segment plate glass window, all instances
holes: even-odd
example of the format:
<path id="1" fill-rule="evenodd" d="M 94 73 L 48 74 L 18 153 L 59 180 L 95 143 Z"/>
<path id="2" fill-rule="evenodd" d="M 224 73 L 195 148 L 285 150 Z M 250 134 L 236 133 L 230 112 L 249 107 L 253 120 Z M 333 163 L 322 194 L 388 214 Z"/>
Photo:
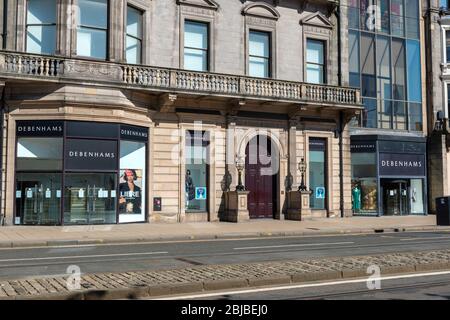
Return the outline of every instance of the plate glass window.
<path id="1" fill-rule="evenodd" d="M 198 22 L 186 20 L 184 28 L 184 68 L 188 70 L 199 71 L 208 71 L 209 67 L 208 64 L 208 40 L 209 36 L 208 25 L 207 23 Z"/>
<path id="2" fill-rule="evenodd" d="M 77 55 L 79 56 L 90 57 L 100 59 L 106 59 L 107 55 L 107 39 L 108 17 L 108 0 L 78 0 L 77 33 Z"/>
<path id="3" fill-rule="evenodd" d="M 28 0 L 27 3 L 26 32 L 26 51 L 30 53 L 43 54 L 48 54 L 50 55 L 55 53 L 56 39 L 56 7 L 56 0 Z"/>
<path id="4" fill-rule="evenodd" d="M 310 201 L 310 205 L 311 209 L 323 210 L 326 209 L 326 199 L 327 195 L 326 180 L 326 144 L 327 140 L 322 138 L 309 138 L 309 181 L 310 189 L 312 192 Z"/>
<path id="5" fill-rule="evenodd" d="M 266 32 L 254 31 L 249 31 L 249 75 L 255 77 L 264 77 L 266 78 L 271 76 L 270 66 L 271 62 L 270 37 L 270 33 Z"/>
<path id="6" fill-rule="evenodd" d="M 208 212 L 208 207 L 207 203 L 208 199 L 208 179 L 209 171 L 208 162 L 209 140 L 209 136 L 208 132 L 202 131 L 186 131 L 186 154 L 185 165 L 186 169 L 185 176 L 185 202 L 186 212 Z"/>

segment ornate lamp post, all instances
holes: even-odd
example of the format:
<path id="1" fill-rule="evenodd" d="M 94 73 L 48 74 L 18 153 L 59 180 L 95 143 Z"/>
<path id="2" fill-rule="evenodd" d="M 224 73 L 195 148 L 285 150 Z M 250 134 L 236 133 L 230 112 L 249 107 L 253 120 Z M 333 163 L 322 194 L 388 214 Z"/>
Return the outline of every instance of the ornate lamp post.
<path id="1" fill-rule="evenodd" d="M 236 186 L 236 190 L 239 191 L 246 191 L 245 187 L 242 183 L 242 171 L 243 171 L 245 167 L 245 163 L 243 158 L 238 156 L 236 159 L 236 167 L 238 171 L 238 185 Z"/>
<path id="2" fill-rule="evenodd" d="M 304 182 L 304 179 L 307 168 L 307 164 L 305 162 L 303 157 L 300 162 L 298 164 L 298 168 L 301 174 L 301 183 L 298 190 L 301 191 L 307 191 L 307 188 Z"/>

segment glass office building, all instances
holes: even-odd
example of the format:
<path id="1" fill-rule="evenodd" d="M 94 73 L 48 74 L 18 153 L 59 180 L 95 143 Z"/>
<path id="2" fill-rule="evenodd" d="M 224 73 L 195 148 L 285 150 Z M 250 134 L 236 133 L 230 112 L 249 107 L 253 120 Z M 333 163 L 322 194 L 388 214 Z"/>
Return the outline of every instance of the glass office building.
<path id="1" fill-rule="evenodd" d="M 393 215 L 424 214 L 426 210 L 426 198 L 424 188 L 426 172 L 426 151 L 423 142 L 422 72 L 420 34 L 420 4 L 418 0 L 350 0 L 348 9 L 349 21 L 349 78 L 350 86 L 360 88 L 364 110 L 352 122 L 352 151 L 352 197 L 354 214 L 373 215 Z M 414 166 L 420 163 L 420 168 Z"/>

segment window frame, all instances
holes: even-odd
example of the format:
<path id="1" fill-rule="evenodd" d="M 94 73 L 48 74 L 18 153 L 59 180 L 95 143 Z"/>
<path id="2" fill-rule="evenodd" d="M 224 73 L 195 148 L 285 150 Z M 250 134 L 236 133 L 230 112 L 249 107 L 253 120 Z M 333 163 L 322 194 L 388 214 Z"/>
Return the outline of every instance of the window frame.
<path id="1" fill-rule="evenodd" d="M 125 17 L 124 30 L 124 60 L 129 64 L 130 64 L 127 60 L 127 41 L 128 37 L 130 37 L 140 42 L 140 61 L 135 63 L 139 65 L 145 64 L 144 63 L 144 51 L 145 35 L 144 31 L 146 30 L 144 26 L 145 25 L 145 21 L 146 11 L 141 8 L 140 8 L 129 2 L 127 2 L 126 7 L 126 9 L 124 13 Z M 128 34 L 127 30 L 128 26 L 128 10 L 129 8 L 133 9 L 139 12 L 141 16 L 142 20 L 141 21 L 141 38 L 136 37 L 132 35 Z"/>
<path id="2" fill-rule="evenodd" d="M 247 46 L 247 75 L 251 77 L 255 77 L 257 76 L 250 75 L 250 61 L 251 57 L 259 58 L 260 59 L 264 59 L 268 61 L 268 73 L 267 77 L 262 77 L 263 79 L 266 78 L 274 78 L 273 73 L 273 35 L 272 31 L 262 30 L 255 28 L 252 27 L 248 29 Z M 268 44 L 269 46 L 268 51 L 269 55 L 268 57 L 252 55 L 250 53 L 250 37 L 251 33 L 255 33 L 264 34 L 268 36 Z"/>
<path id="3" fill-rule="evenodd" d="M 318 83 L 317 85 L 324 85 L 328 83 L 327 70 L 327 41 L 325 40 L 308 36 L 306 37 L 305 58 L 305 79 L 304 77 L 305 82 L 312 84 L 316 84 L 308 81 L 308 65 L 321 66 L 322 66 L 323 70 L 322 71 L 322 79 L 323 79 L 322 83 Z M 318 43 L 322 44 L 323 53 L 322 51 L 323 64 L 320 64 L 308 61 L 308 42 L 310 41 Z"/>
<path id="4" fill-rule="evenodd" d="M 55 23 L 33 24 L 34 23 L 29 24 L 28 21 L 28 13 L 29 1 L 31 0 L 25 0 L 25 11 L 24 18 L 25 22 L 24 43 L 24 51 L 28 53 L 34 54 L 47 55 L 54 55 L 56 54 L 58 50 L 57 45 L 58 47 L 58 40 L 57 42 L 58 36 L 59 28 L 58 28 L 59 12 L 58 8 L 59 6 L 59 0 L 55 0 Z M 52 53 L 33 53 L 28 51 L 28 40 L 27 42 L 28 34 L 28 27 L 30 27 L 31 26 L 40 26 L 45 27 L 54 26 L 55 28 L 54 48 L 54 52 Z M 6 34 L 2 35 L 6 38 Z"/>
<path id="5" fill-rule="evenodd" d="M 90 26 L 86 26 L 81 24 L 79 25 L 77 21 L 79 15 L 75 15 L 74 19 L 75 27 L 73 28 L 74 32 L 74 52 L 76 57 L 81 58 L 92 60 L 103 61 L 108 61 L 110 58 L 110 29 L 111 16 L 110 18 L 111 5 L 110 0 L 106 0 L 107 7 L 106 14 L 107 14 L 106 29 Z M 80 55 L 77 51 L 78 37 L 78 31 L 80 27 L 84 29 L 100 31 L 106 31 L 105 47 L 106 46 L 105 58 L 99 58 L 97 57 Z M 74 0 L 74 6 L 78 6 L 79 0 Z"/>
<path id="6" fill-rule="evenodd" d="M 211 48 L 211 26 L 210 22 L 199 19 L 193 19 L 186 17 L 183 21 L 183 31 L 181 35 L 180 35 L 183 40 L 182 43 L 182 59 L 181 57 L 182 65 L 182 69 L 183 69 L 195 72 L 210 72 L 211 68 L 210 54 Z M 186 23 L 191 23 L 205 26 L 207 34 L 206 35 L 207 42 L 206 49 L 203 48 L 187 47 L 185 43 L 186 29 Z M 206 70 L 191 70 L 185 68 L 185 61 L 186 49 L 201 51 L 202 52 L 206 52 Z"/>

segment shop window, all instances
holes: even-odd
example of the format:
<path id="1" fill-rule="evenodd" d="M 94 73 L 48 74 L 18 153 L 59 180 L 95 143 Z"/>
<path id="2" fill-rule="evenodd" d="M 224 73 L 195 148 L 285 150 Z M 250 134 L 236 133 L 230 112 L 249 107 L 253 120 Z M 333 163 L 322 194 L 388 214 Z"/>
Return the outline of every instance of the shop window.
<path id="1" fill-rule="evenodd" d="M 326 165 L 326 144 L 327 140 L 320 138 L 309 138 L 309 181 L 310 189 L 312 192 L 310 202 L 311 209 L 322 210 L 326 209 L 327 187 L 326 176 L 327 178 Z"/>
<path id="2" fill-rule="evenodd" d="M 119 222 L 140 222 L 145 221 L 146 203 L 146 143 L 142 142 L 126 141 L 122 140 L 120 143 L 120 159 L 119 192 Z"/>
<path id="3" fill-rule="evenodd" d="M 61 186 L 61 173 L 48 172 L 34 173 L 21 173 L 16 173 L 16 211 L 19 215 L 20 223 L 25 224 L 52 225 L 60 225 Z"/>
<path id="4" fill-rule="evenodd" d="M 138 64 L 142 63 L 142 46 L 143 30 L 142 32 L 143 17 L 142 12 L 128 5 L 127 10 L 127 17 L 126 40 L 126 59 L 127 63 L 134 64 Z"/>
<path id="5" fill-rule="evenodd" d="M 422 179 L 411 179 L 410 185 L 411 201 L 411 214 L 424 214 L 425 212 L 424 199 L 424 191 L 423 184 L 424 180 Z"/>
<path id="6" fill-rule="evenodd" d="M 62 170 L 62 152 L 63 138 L 18 138 L 17 147 L 17 157 L 16 170 L 21 171 L 58 171 Z"/>
<path id="7" fill-rule="evenodd" d="M 208 200 L 209 192 L 208 188 L 209 170 L 208 162 L 209 142 L 209 136 L 208 132 L 202 131 L 186 131 L 185 160 L 185 204 L 186 212 L 190 213 L 197 212 L 208 212 Z"/>
<path id="8" fill-rule="evenodd" d="M 26 32 L 26 51 L 30 53 L 45 54 L 55 54 L 56 38 L 56 7 L 56 0 L 28 0 L 27 3 Z"/>
<path id="9" fill-rule="evenodd" d="M 352 157 L 351 161 L 352 165 L 352 206 L 354 214 L 376 214 L 378 210 L 377 199 L 378 199 L 377 180 L 376 153 L 352 153 Z"/>
<path id="10" fill-rule="evenodd" d="M 207 23 L 186 20 L 184 28 L 184 67 L 186 70 L 201 71 L 208 71 L 209 67 L 208 64 L 209 56 L 209 44 L 208 46 L 209 38 L 209 30 Z"/>
<path id="11" fill-rule="evenodd" d="M 319 84 L 323 84 L 325 81 L 325 42 L 319 40 L 307 39 L 307 52 L 306 57 L 307 61 L 306 66 L 307 71 L 306 76 L 306 82 L 310 83 Z"/>
<path id="12" fill-rule="evenodd" d="M 116 223 L 116 204 L 117 198 L 116 185 L 117 181 L 116 174 L 112 173 L 71 173 L 65 175 L 64 200 L 64 224 L 111 224 Z"/>
<path id="13" fill-rule="evenodd" d="M 107 40 L 108 18 L 108 0 L 78 0 L 77 33 L 77 55 L 80 56 L 102 59 L 107 59 Z"/>
<path id="14" fill-rule="evenodd" d="M 255 31 L 251 30 L 249 33 L 249 75 L 255 77 L 264 77 L 266 78 L 271 76 L 271 58 L 270 37 L 270 33 L 266 32 Z"/>

